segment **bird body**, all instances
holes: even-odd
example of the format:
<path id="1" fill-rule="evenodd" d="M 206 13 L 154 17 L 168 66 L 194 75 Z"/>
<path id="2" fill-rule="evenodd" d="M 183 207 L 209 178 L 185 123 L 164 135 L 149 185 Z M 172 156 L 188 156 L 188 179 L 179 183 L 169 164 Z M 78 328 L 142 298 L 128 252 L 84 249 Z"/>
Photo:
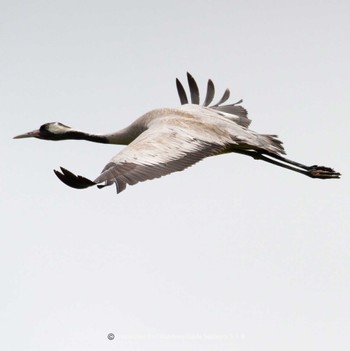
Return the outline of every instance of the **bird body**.
<path id="1" fill-rule="evenodd" d="M 251 122 L 247 115 L 247 111 L 239 105 L 242 101 L 233 104 L 223 105 L 230 95 L 228 89 L 217 104 L 208 107 L 214 96 L 214 86 L 211 80 L 208 81 L 207 94 L 203 106 L 199 105 L 199 93 L 197 85 L 192 76 L 187 74 L 191 97 L 191 103 L 188 102 L 186 94 L 181 83 L 177 79 L 177 86 L 182 106 L 175 108 L 162 108 L 153 110 L 140 117 L 127 127 L 114 133 L 104 134 L 93 134 L 73 129 L 58 122 L 45 124 L 38 130 L 15 137 L 16 138 L 34 137 L 49 140 L 60 140 L 75 139 L 103 143 L 128 145 L 113 157 L 94 181 L 78 176 L 63 168 L 55 173 L 65 184 L 75 188 L 84 188 L 95 185 L 101 188 L 107 185 L 116 184 L 117 192 L 124 190 L 127 184 L 132 185 L 142 181 L 159 177 L 177 171 L 181 171 L 206 157 L 231 152 L 241 153 L 315 178 L 339 178 L 340 174 L 327 167 L 308 166 L 286 159 L 280 155 L 285 154 L 282 142 L 274 135 L 268 135 L 260 134 L 248 129 Z"/>

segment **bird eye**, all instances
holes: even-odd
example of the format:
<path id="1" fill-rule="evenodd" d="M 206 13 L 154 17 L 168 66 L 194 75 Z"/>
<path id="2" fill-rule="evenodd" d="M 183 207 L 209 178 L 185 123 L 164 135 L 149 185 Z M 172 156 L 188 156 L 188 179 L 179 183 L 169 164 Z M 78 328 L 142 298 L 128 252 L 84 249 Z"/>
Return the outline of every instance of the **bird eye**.
<path id="1" fill-rule="evenodd" d="M 40 132 L 47 131 L 48 127 L 48 124 L 43 124 L 45 125 L 40 126 L 40 129 L 39 127 Z"/>

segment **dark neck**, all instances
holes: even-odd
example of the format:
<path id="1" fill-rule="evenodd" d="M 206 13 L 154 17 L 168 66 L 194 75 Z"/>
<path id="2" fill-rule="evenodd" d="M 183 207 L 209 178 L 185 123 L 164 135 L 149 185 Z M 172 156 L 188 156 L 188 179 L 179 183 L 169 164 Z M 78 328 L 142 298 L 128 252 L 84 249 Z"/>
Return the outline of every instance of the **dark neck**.
<path id="1" fill-rule="evenodd" d="M 107 137 L 102 135 L 90 134 L 85 132 L 77 131 L 70 131 L 65 134 L 65 139 L 85 140 L 93 142 L 102 143 L 109 143 L 109 141 Z"/>
<path id="2" fill-rule="evenodd" d="M 51 135 L 51 140 L 64 140 L 68 139 L 85 140 L 93 142 L 123 145 L 127 145 L 137 138 L 141 133 L 145 131 L 146 127 L 143 125 L 133 124 L 125 128 L 116 132 L 107 134 L 94 134 L 72 129 L 66 132 L 55 139 L 53 139 Z"/>

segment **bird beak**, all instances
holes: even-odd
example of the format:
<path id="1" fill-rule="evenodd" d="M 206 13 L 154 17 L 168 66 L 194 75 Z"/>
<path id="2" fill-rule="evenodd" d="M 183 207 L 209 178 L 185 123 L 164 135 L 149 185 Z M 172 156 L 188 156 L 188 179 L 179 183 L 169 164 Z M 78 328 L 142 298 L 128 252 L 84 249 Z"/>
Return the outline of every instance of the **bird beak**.
<path id="1" fill-rule="evenodd" d="M 36 130 L 23 134 L 15 136 L 14 139 L 30 138 L 33 137 L 39 137 L 40 133 L 40 131 L 39 130 Z"/>

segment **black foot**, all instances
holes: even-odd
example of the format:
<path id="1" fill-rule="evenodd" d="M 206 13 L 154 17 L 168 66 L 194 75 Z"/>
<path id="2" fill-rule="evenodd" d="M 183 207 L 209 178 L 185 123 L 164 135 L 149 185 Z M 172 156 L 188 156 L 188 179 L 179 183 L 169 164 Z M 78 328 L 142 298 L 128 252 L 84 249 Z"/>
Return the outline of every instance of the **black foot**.
<path id="1" fill-rule="evenodd" d="M 328 179 L 336 179 L 340 178 L 341 174 L 337 172 L 335 172 L 332 168 L 321 166 L 313 165 L 315 166 L 311 166 L 308 171 L 308 176 L 313 177 L 311 178 Z"/>

